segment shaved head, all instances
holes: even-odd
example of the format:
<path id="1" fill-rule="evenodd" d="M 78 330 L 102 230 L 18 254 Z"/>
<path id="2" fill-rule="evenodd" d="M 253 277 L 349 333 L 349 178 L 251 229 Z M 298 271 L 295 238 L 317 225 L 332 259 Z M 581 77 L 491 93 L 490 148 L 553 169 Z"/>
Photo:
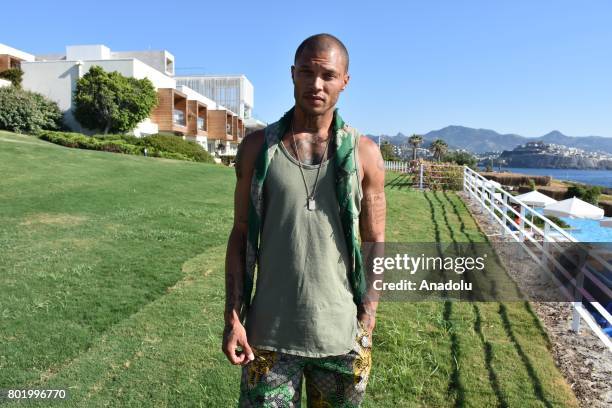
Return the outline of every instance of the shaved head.
<path id="1" fill-rule="evenodd" d="M 339 51 L 345 62 L 345 73 L 348 72 L 349 62 L 349 57 L 348 52 L 344 44 L 336 37 L 330 34 L 324 33 L 313 35 L 303 41 L 297 48 L 294 59 L 294 64 L 304 52 L 313 52 L 328 51 L 335 48 Z"/>

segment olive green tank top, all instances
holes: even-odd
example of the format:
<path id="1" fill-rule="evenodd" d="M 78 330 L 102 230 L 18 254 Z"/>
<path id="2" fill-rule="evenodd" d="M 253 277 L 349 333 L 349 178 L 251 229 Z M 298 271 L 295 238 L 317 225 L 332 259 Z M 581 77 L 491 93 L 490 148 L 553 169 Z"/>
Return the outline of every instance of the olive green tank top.
<path id="1" fill-rule="evenodd" d="M 345 354 L 352 349 L 354 339 L 358 332 L 357 312 L 348 275 L 349 258 L 342 228 L 335 188 L 335 172 L 333 159 L 322 163 L 315 194 L 316 210 L 307 209 L 307 194 L 297 160 L 289 153 L 281 141 L 280 147 L 271 162 L 264 185 L 264 211 L 255 294 L 246 321 L 247 336 L 250 345 L 263 349 L 310 357 L 321 357 Z M 318 166 L 302 164 L 305 179 L 310 193 L 313 189 Z M 359 188 L 352 196 L 359 210 L 363 191 Z"/>

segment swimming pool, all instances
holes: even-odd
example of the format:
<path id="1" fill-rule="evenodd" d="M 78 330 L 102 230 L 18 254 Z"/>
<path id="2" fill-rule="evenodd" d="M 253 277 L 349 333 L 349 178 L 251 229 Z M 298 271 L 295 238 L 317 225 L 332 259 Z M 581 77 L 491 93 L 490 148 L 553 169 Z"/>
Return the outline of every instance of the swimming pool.
<path id="1" fill-rule="evenodd" d="M 612 228 L 604 227 L 600 227 L 599 221 L 584 219 L 575 219 L 563 217 L 562 220 L 572 227 L 577 229 L 568 231 L 572 235 L 580 242 L 612 242 Z"/>

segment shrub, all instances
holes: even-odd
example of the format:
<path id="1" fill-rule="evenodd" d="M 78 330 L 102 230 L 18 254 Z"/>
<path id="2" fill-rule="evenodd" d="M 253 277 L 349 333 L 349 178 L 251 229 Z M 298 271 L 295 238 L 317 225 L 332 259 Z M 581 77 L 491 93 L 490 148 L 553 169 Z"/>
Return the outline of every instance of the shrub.
<path id="1" fill-rule="evenodd" d="M 45 129 L 55 130 L 60 128 L 62 123 L 62 113 L 56 103 L 46 98 L 40 94 L 23 90 L 13 86 L 0 88 L 0 129 L 3 129 L 19 133 L 26 132 L 35 133 Z"/>
<path id="2" fill-rule="evenodd" d="M 7 70 L 0 72 L 0 77 L 1 79 L 5 79 L 10 81 L 14 87 L 19 88 L 21 88 L 22 82 L 23 72 L 21 69 L 17 68 L 12 68 Z"/>
<path id="3" fill-rule="evenodd" d="M 135 128 L 137 124 L 149 116 L 151 111 L 157 103 L 157 94 L 155 88 L 149 78 L 139 79 L 124 76 L 117 71 L 107 72 L 99 66 L 92 66 L 86 74 L 78 80 L 74 96 L 74 102 L 75 106 L 74 115 L 77 121 L 83 126 L 89 129 L 101 129 L 105 135 L 109 132 L 128 132 Z"/>
<path id="4" fill-rule="evenodd" d="M 597 186 L 592 186 L 587 189 L 586 190 L 584 195 L 583 196 L 583 200 L 584 200 L 594 205 L 597 205 L 601 194 L 601 188 Z"/>
<path id="5" fill-rule="evenodd" d="M 533 179 L 529 179 L 529 187 L 532 191 L 537 190 L 535 180 Z"/>
<path id="6" fill-rule="evenodd" d="M 161 151 L 157 151 L 154 153 L 156 157 L 179 160 L 192 161 L 197 161 L 185 155 L 180 153 L 167 152 Z"/>
<path id="7" fill-rule="evenodd" d="M 213 162 L 212 157 L 199 145 L 193 142 L 186 141 L 177 136 L 161 135 L 156 135 L 144 138 L 138 138 L 128 135 L 117 135 L 117 134 L 94 136 L 86 136 L 79 133 L 52 131 L 42 131 L 37 135 L 42 139 L 57 144 L 68 147 L 103 151 L 136 155 L 141 155 L 146 146 L 149 150 L 148 156 L 180 160 L 204 162 Z"/>
<path id="8" fill-rule="evenodd" d="M 476 168 L 477 163 L 477 159 L 472 155 L 470 153 L 466 152 L 453 151 L 444 155 L 442 161 L 447 162 L 455 163 L 459 165 L 465 165 L 471 168 Z"/>
<path id="9" fill-rule="evenodd" d="M 567 193 L 566 192 L 567 198 L 569 198 L 576 197 L 582 199 L 584 196 L 586 191 L 584 187 L 580 185 L 573 185 L 569 187 L 568 186 Z"/>
<path id="10" fill-rule="evenodd" d="M 602 192 L 602 188 L 595 186 L 571 185 L 573 186 L 568 187 L 566 194 L 566 198 L 570 198 L 575 197 L 579 198 L 594 205 L 598 205 L 599 198 Z"/>
<path id="11" fill-rule="evenodd" d="M 186 157 L 195 161 L 212 163 L 213 160 L 209 153 L 198 144 L 191 141 L 183 140 L 180 136 L 157 134 L 143 138 L 144 144 L 147 148 L 151 148 L 157 151 L 171 153 L 178 153 Z"/>

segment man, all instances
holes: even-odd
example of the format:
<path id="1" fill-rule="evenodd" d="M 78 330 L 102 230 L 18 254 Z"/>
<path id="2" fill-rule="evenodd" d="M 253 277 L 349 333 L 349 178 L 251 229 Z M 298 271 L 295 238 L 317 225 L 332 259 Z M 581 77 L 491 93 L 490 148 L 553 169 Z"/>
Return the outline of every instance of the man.
<path id="1" fill-rule="evenodd" d="M 241 144 L 236 162 L 237 181 L 234 200 L 234 225 L 229 238 L 226 260 L 226 296 L 225 325 L 222 349 L 231 363 L 242 366 L 240 406 L 300 406 L 303 377 L 310 406 L 359 406 L 363 400 L 371 363 L 371 336 L 374 328 L 377 299 L 367 288 L 371 276 L 365 269 L 358 242 L 384 242 L 385 217 L 384 164 L 377 145 L 343 122 L 335 107 L 340 94 L 349 83 L 349 55 L 341 41 L 329 34 L 318 34 L 305 39 L 297 50 L 291 72 L 294 88 L 295 105 L 278 121 L 246 137 Z M 257 268 L 256 286 L 254 280 L 255 264 Z M 251 300 L 253 285 L 256 293 Z"/>

